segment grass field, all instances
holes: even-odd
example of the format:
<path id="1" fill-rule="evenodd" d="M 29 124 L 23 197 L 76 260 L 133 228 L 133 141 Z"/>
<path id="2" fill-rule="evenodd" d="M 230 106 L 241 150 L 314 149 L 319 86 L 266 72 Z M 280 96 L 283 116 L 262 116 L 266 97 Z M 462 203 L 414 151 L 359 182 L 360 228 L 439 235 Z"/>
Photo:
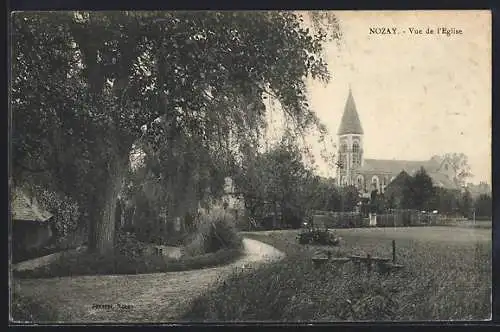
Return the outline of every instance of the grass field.
<path id="1" fill-rule="evenodd" d="M 236 273 L 227 281 L 196 300 L 184 317 L 185 320 L 224 321 L 368 321 L 463 320 L 482 320 L 491 318 L 491 229 L 451 227 L 420 227 L 407 228 L 342 229 L 337 231 L 342 238 L 341 246 L 331 248 L 337 257 L 352 254 L 392 257 L 391 241 L 396 240 L 397 262 L 406 266 L 404 270 L 388 276 L 358 270 L 348 263 L 344 267 L 336 269 L 330 265 L 314 270 L 311 258 L 320 247 L 298 245 L 296 239 L 297 231 L 271 231 L 245 234 L 245 236 L 270 244 L 289 255 L 282 261 L 247 273 Z"/>

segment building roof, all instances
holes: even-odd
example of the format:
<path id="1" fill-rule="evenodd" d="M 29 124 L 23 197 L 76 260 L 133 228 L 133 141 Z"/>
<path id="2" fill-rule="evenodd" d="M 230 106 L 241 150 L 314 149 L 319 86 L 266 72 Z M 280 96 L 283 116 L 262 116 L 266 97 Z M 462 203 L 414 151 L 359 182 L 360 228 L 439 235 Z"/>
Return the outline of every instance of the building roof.
<path id="1" fill-rule="evenodd" d="M 429 172 L 428 174 L 431 178 L 435 186 L 441 187 L 449 189 L 458 189 L 458 188 L 455 183 L 444 174 L 443 173 L 435 172 Z"/>
<path id="2" fill-rule="evenodd" d="M 434 172 L 439 168 L 439 164 L 433 159 L 426 161 L 393 160 L 381 159 L 365 159 L 363 165 L 359 171 L 363 172 L 386 173 L 394 176 L 402 171 L 406 171 L 408 174 L 413 175 L 416 171 L 422 167 L 428 172 Z"/>
<path id="3" fill-rule="evenodd" d="M 437 172 L 429 172 L 428 175 L 432 180 L 434 186 L 436 186 L 448 189 L 458 189 L 455 183 L 451 180 L 445 174 Z M 405 185 L 405 180 L 409 178 L 410 175 L 407 172 L 403 171 L 397 175 L 395 179 L 388 184 L 386 190 L 397 190 L 395 189 Z"/>
<path id="4" fill-rule="evenodd" d="M 363 131 L 354 100 L 351 89 L 349 89 L 349 94 L 345 105 L 344 112 L 342 117 L 340 126 L 337 135 L 351 134 L 363 134 Z"/>
<path id="5" fill-rule="evenodd" d="M 12 220 L 27 221 L 33 221 L 44 222 L 49 220 L 53 215 L 43 209 L 33 200 L 28 197 L 24 192 L 18 190 L 13 193 L 11 203 Z"/>

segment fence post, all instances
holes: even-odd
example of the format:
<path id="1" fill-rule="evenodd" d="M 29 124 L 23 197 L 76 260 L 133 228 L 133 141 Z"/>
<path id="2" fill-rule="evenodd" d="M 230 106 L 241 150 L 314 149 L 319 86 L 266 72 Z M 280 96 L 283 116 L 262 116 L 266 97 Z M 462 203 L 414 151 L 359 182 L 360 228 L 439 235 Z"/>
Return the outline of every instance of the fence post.
<path id="1" fill-rule="evenodd" d="M 392 256 L 393 264 L 397 263 L 396 262 L 396 249 L 395 240 L 392 240 Z"/>

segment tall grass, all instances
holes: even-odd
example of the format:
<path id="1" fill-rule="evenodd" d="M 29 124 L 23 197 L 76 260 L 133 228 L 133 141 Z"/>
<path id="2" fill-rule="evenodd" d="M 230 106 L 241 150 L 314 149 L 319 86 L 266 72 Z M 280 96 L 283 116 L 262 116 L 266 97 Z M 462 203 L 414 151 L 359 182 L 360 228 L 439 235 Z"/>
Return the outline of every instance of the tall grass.
<path id="1" fill-rule="evenodd" d="M 295 241 L 296 232 L 285 232 L 282 236 L 275 234 L 251 236 L 286 251 L 288 255 L 283 261 L 246 273 L 236 273 L 227 281 L 219 284 L 217 288 L 194 301 L 183 319 L 194 321 L 357 321 L 370 321 L 457 320 L 481 320 L 490 318 L 491 270 L 491 243 L 435 243 L 400 240 L 398 246 L 398 262 L 406 265 L 404 270 L 388 276 L 359 270 L 348 263 L 341 268 L 336 268 L 330 265 L 315 270 L 311 260 L 316 247 L 300 248 Z M 370 253 L 377 256 L 390 257 L 390 245 L 379 239 L 344 237 L 343 248 L 330 248 L 338 255 Z"/>
<path id="2" fill-rule="evenodd" d="M 222 207 L 213 207 L 210 211 L 201 213 L 197 222 L 197 226 L 195 231 L 189 238 L 184 249 L 186 255 L 193 256 L 216 252 L 220 250 L 229 249 L 242 249 L 242 239 L 237 232 L 233 215 L 227 212 Z"/>

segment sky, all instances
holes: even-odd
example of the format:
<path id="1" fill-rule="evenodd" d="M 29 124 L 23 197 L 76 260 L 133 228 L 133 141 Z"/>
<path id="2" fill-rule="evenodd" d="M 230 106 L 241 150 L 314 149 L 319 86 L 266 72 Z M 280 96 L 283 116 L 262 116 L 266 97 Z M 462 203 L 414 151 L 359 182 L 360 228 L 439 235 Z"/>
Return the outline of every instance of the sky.
<path id="1" fill-rule="evenodd" d="M 312 81 L 308 81 L 308 95 L 313 109 L 328 129 L 334 142 L 350 86 L 353 94 L 364 132 L 364 144 L 365 158 L 416 160 L 428 160 L 431 156 L 454 152 L 463 152 L 468 156 L 473 175 L 469 182 L 491 181 L 491 17 L 489 11 L 430 11 L 384 12 L 344 11 L 335 13 L 340 22 L 342 37 L 340 43 L 335 42 L 327 43 L 324 56 L 333 79 L 327 84 Z M 313 136 L 306 139 L 314 152 L 319 174 L 333 177 L 334 173 L 320 158 L 321 146 Z M 370 28 L 396 28 L 397 34 L 370 34 Z M 462 34 L 436 34 L 437 28 L 462 29 Z M 279 128 L 281 122 L 275 111 L 270 114 L 271 128 Z M 412 34 L 409 28 L 423 30 L 424 34 Z M 434 34 L 425 34 L 427 28 L 434 29 Z M 269 129 L 276 136 L 280 129 Z"/>

